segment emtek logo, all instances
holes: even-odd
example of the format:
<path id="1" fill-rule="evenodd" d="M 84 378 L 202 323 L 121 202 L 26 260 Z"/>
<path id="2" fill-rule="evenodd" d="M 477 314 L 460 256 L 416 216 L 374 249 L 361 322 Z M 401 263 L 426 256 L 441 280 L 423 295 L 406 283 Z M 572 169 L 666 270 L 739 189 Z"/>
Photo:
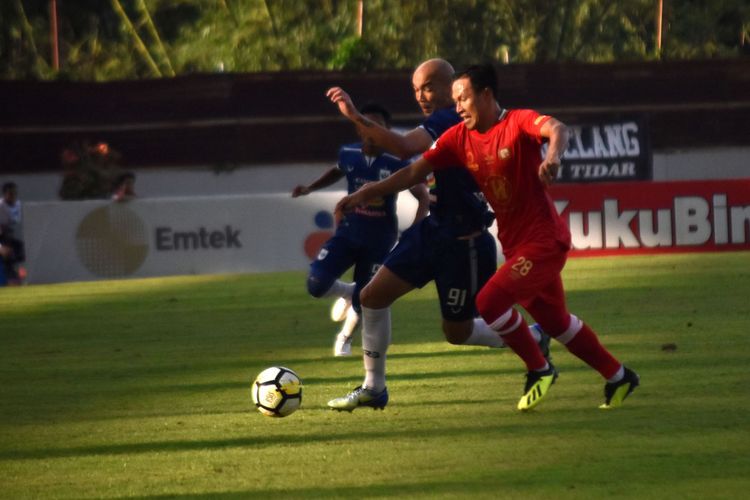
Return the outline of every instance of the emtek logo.
<path id="1" fill-rule="evenodd" d="M 226 225 L 223 230 L 208 230 L 204 226 L 194 231 L 176 231 L 169 227 L 158 227 L 155 229 L 156 251 L 167 251 L 232 248 L 242 248 L 242 244 L 239 238 L 240 230 L 234 228 L 230 225 Z"/>
<path id="2" fill-rule="evenodd" d="M 83 266 L 96 276 L 106 278 L 113 278 L 131 275 L 137 271 L 146 259 L 149 250 L 145 225 L 139 216 L 122 204 L 114 203 L 92 210 L 83 219 L 76 230 L 76 245 L 78 256 Z"/>

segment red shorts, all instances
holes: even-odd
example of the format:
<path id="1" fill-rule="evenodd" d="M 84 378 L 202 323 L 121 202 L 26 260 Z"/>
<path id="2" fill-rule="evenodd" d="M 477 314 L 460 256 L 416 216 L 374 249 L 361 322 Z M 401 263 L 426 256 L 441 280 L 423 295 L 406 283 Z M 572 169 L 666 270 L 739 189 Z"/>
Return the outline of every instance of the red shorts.
<path id="1" fill-rule="evenodd" d="M 560 274 L 567 260 L 567 248 L 556 242 L 550 245 L 530 244 L 520 246 L 507 256 L 505 262 L 482 289 L 476 299 L 480 314 L 490 324 L 517 303 L 525 308 L 546 332 L 553 336 L 563 333 L 569 326 L 570 316 L 566 308 L 564 292 Z"/>

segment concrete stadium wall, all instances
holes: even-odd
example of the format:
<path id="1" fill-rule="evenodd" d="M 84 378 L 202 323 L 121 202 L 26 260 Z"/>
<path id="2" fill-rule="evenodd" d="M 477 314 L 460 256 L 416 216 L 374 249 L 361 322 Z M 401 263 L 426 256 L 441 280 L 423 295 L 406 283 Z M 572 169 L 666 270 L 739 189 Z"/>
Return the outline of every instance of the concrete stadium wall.
<path id="1" fill-rule="evenodd" d="M 334 164 L 330 163 L 317 163 L 274 165 L 261 165 L 241 167 L 234 170 L 216 172 L 209 167 L 171 168 L 151 168 L 135 171 L 137 175 L 136 192 L 140 198 L 150 198 L 192 196 L 205 196 L 275 193 L 288 193 L 296 184 L 309 183 Z M 653 180 L 657 181 L 744 178 L 750 177 L 750 147 L 727 147 L 723 148 L 653 152 Z M 48 173 L 5 175 L 0 176 L 0 182 L 15 181 L 19 186 L 20 196 L 23 201 L 56 201 L 61 179 L 60 174 Z M 343 185 L 343 181 L 328 190 L 340 190 Z"/>

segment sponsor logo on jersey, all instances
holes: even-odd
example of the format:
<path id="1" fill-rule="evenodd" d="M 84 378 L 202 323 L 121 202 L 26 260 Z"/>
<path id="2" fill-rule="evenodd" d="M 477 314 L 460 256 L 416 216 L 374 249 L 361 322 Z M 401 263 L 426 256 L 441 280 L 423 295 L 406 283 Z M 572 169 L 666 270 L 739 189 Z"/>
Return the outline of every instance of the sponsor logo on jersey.
<path id="1" fill-rule="evenodd" d="M 436 187 L 436 180 L 434 174 L 435 173 L 430 172 L 427 177 L 426 180 L 427 189 L 432 190 Z"/>
<path id="2" fill-rule="evenodd" d="M 486 180 L 486 184 L 495 202 L 502 204 L 506 204 L 509 200 L 511 195 L 509 184 L 504 176 L 491 176 Z"/>

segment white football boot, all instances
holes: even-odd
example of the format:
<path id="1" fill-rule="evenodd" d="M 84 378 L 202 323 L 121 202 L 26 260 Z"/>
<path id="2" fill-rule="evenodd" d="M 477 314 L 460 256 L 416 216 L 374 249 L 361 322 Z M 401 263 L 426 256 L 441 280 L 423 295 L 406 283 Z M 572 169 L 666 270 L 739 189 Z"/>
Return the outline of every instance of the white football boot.
<path id="1" fill-rule="evenodd" d="M 351 307 L 351 300 L 347 299 L 343 297 L 338 298 L 332 306 L 330 314 L 331 320 L 335 322 L 339 322 L 343 321 L 346 317 L 348 312 Z"/>

